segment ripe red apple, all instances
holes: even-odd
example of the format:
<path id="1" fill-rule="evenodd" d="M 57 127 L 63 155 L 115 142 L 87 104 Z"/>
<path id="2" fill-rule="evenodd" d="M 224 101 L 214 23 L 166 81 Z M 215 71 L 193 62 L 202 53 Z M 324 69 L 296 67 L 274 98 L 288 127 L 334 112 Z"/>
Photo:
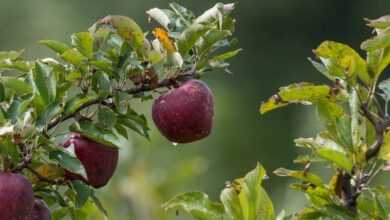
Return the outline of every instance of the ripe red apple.
<path id="1" fill-rule="evenodd" d="M 30 218 L 27 220 L 51 220 L 51 217 L 50 210 L 44 201 L 40 199 L 35 199 L 34 205 L 31 214 Z"/>
<path id="2" fill-rule="evenodd" d="M 197 80 L 189 80 L 182 84 L 180 87 L 176 88 L 161 96 L 154 102 L 152 109 L 152 116 L 155 124 L 162 134 L 168 139 L 173 142 L 180 143 L 187 143 L 199 140 L 206 137 L 211 133 L 213 121 L 213 116 L 214 112 L 213 107 L 213 96 L 211 91 L 204 82 Z"/>
<path id="3" fill-rule="evenodd" d="M 0 175 L 0 219 L 9 220 L 29 220 L 29 216 L 33 208 L 34 202 L 34 196 L 32 186 L 31 184 L 24 176 L 17 174 L 6 172 L 1 172 Z"/>
<path id="4" fill-rule="evenodd" d="M 75 154 L 84 166 L 85 168 L 88 180 L 86 180 L 82 177 L 80 175 L 69 172 L 66 173 L 66 178 L 73 180 L 77 179 L 82 180 L 94 187 L 97 188 L 105 186 L 112 176 L 116 168 L 118 161 L 118 149 L 106 146 L 102 144 L 89 139 L 77 133 L 72 133 L 69 140 L 66 141 L 62 146 L 66 148 L 73 145 Z"/>

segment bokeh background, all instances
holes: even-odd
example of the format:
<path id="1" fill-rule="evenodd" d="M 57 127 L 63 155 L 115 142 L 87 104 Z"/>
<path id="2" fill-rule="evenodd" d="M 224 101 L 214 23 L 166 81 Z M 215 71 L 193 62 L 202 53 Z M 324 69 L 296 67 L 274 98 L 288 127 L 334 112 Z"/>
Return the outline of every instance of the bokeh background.
<path id="1" fill-rule="evenodd" d="M 165 214 L 160 207 L 162 203 L 176 194 L 187 191 L 205 191 L 216 201 L 226 181 L 243 175 L 254 167 L 258 160 L 268 169 L 270 178 L 265 185 L 278 211 L 284 209 L 291 212 L 303 206 L 305 201 L 301 195 L 288 189 L 289 180 L 274 176 L 271 171 L 279 167 L 295 167 L 291 162 L 298 152 L 292 141 L 295 137 L 313 135 L 319 128 L 314 111 L 309 107 L 292 107 L 263 116 L 259 114 L 258 107 L 261 102 L 276 91 L 280 86 L 299 81 L 308 81 L 321 82 L 325 79 L 313 69 L 306 58 L 312 56 L 311 51 L 324 39 L 337 40 L 358 48 L 361 41 L 370 35 L 370 29 L 364 25 L 363 17 L 375 18 L 387 13 L 390 6 L 389 0 L 293 0 L 240 0 L 234 13 L 238 21 L 236 34 L 240 41 L 240 45 L 245 51 L 231 62 L 232 75 L 217 72 L 208 74 L 204 79 L 214 91 L 216 112 L 214 133 L 206 140 L 187 145 L 174 146 L 159 135 L 151 122 L 152 131 L 151 141 L 146 141 L 134 135 L 128 146 L 121 149 L 121 162 L 114 179 L 98 193 L 113 220 L 140 220 L 191 219 L 182 213 L 176 218 L 174 213 Z M 43 47 L 36 44 L 39 39 L 52 39 L 69 42 L 69 37 L 72 33 L 85 30 L 97 19 L 108 14 L 121 14 L 133 17 L 146 29 L 148 23 L 145 11 L 152 7 L 166 7 L 170 1 L 162 0 L 0 0 L 0 50 L 20 49 L 25 48 L 29 57 L 44 57 L 54 55 Z M 203 0 L 176 1 L 199 13 L 214 5 L 217 1 Z M 134 108 L 144 112 L 150 119 L 150 110 L 151 102 L 142 103 L 134 101 Z M 99 219 L 91 213 L 90 219 Z"/>

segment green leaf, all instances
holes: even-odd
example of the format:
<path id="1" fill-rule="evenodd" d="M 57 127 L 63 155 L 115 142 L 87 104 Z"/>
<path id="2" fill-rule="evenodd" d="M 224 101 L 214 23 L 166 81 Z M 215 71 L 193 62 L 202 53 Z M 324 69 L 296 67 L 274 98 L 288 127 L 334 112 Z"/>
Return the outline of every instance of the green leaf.
<path id="1" fill-rule="evenodd" d="M 351 172 L 353 167 L 353 163 L 348 157 L 345 153 L 329 148 L 322 147 L 320 148 L 315 149 L 315 153 L 320 157 L 331 162 L 333 162 L 336 166 L 349 172 Z"/>
<path id="2" fill-rule="evenodd" d="M 115 126 L 117 122 L 117 118 L 115 112 L 113 112 L 110 108 L 104 107 L 100 107 L 98 110 L 98 121 L 101 126 L 107 128 L 107 129 L 111 129 Z"/>
<path id="3" fill-rule="evenodd" d="M 57 82 L 55 74 L 52 73 L 52 68 L 47 65 L 40 62 L 36 62 L 34 70 L 32 74 L 33 83 L 36 94 L 41 98 L 46 105 L 48 105 L 56 99 L 56 94 Z"/>
<path id="4" fill-rule="evenodd" d="M 332 138 L 341 144 L 348 149 L 352 144 L 351 133 L 351 123 L 348 119 L 348 117 L 344 111 L 343 107 L 335 102 L 328 99 L 321 99 L 317 104 L 317 111 L 320 119 Z"/>
<path id="5" fill-rule="evenodd" d="M 90 64 L 95 67 L 101 70 L 110 74 L 112 74 L 112 73 L 114 70 L 112 66 L 113 66 L 112 62 L 108 60 L 101 59 L 99 60 L 94 60 L 90 61 Z"/>
<path id="6" fill-rule="evenodd" d="M 211 51 L 215 49 L 213 48 L 216 47 L 216 44 L 221 41 L 232 35 L 232 33 L 231 32 L 227 30 L 223 30 L 213 29 L 206 33 L 204 37 L 203 35 L 203 39 L 198 47 L 198 54 L 199 52 L 200 56 L 205 55 Z"/>
<path id="7" fill-rule="evenodd" d="M 53 160 L 58 162 L 61 167 L 72 172 L 80 175 L 87 179 L 86 171 L 85 171 L 84 167 L 80 161 L 74 156 L 69 152 L 61 149 L 58 146 L 58 149 L 51 150 L 49 153 L 49 158 Z"/>
<path id="8" fill-rule="evenodd" d="M 103 129 L 96 126 L 90 122 L 78 122 L 80 123 L 75 123 L 71 125 L 70 129 L 71 131 L 80 133 L 90 139 L 103 144 L 109 147 L 118 148 L 119 148 L 125 144 L 114 134 L 112 130 L 108 131 L 107 129 Z"/>
<path id="9" fill-rule="evenodd" d="M 69 49 L 69 46 L 66 44 L 58 41 L 52 40 L 40 40 L 39 43 L 46 46 L 51 49 L 55 52 L 59 54 L 62 54 Z"/>
<path id="10" fill-rule="evenodd" d="M 94 47 L 93 49 L 94 44 L 94 40 L 92 34 L 89 32 L 78 32 L 80 33 L 73 34 L 71 38 L 72 40 L 72 45 L 76 47 L 78 51 L 80 51 L 83 55 L 89 59 L 90 59 L 93 57 Z"/>
<path id="11" fill-rule="evenodd" d="M 4 60 L 8 60 L 7 59 L 12 61 L 17 59 L 21 57 L 23 55 L 24 51 L 25 50 L 21 50 L 17 51 L 0 51 L 0 61 Z"/>
<path id="12" fill-rule="evenodd" d="M 92 191 L 92 189 L 82 181 L 78 180 L 74 180 L 76 181 L 72 181 L 72 186 L 76 193 L 76 208 L 80 208 L 83 207 L 88 200 L 91 195 Z"/>
<path id="13" fill-rule="evenodd" d="M 344 115 L 343 116 L 337 119 L 336 122 L 336 129 L 337 139 L 339 143 L 343 146 L 345 150 L 349 150 L 352 151 L 354 150 L 353 146 L 352 137 L 351 123 L 352 124 L 350 116 Z"/>
<path id="14" fill-rule="evenodd" d="M 387 131 L 384 135 L 384 142 L 380 149 L 379 155 L 379 159 L 380 157 L 381 159 L 386 161 L 390 161 L 390 133 L 388 132 Z"/>
<path id="15" fill-rule="evenodd" d="M 24 79 L 23 78 L 11 77 L 2 76 L 0 79 L 4 86 L 9 89 L 17 95 L 21 95 L 32 92 L 32 86 Z"/>
<path id="16" fill-rule="evenodd" d="M 286 176 L 291 177 L 307 182 L 309 182 L 317 186 L 322 186 L 323 184 L 322 179 L 318 176 L 312 173 L 303 171 L 289 170 L 284 168 L 280 168 L 276 170 L 275 169 L 274 173 L 279 176 Z"/>
<path id="17" fill-rule="evenodd" d="M 26 113 L 33 99 L 29 96 L 23 96 L 25 97 L 18 98 L 14 98 L 10 104 L 10 106 L 7 111 L 7 116 L 12 122 L 16 122 L 22 114 Z"/>
<path id="18" fill-rule="evenodd" d="M 176 210 L 181 209 L 190 214 L 195 218 L 199 220 L 223 220 L 224 211 L 223 207 L 220 203 L 216 203 L 211 201 L 206 194 L 199 192 L 191 192 L 189 193 L 185 193 L 177 196 L 172 199 L 163 205 L 163 207 L 166 211 L 171 210 Z"/>
<path id="19" fill-rule="evenodd" d="M 373 78 L 368 73 L 367 66 L 365 60 L 361 58 L 359 54 L 347 45 L 336 42 L 330 41 L 325 41 L 315 50 L 315 54 L 320 58 L 327 68 L 329 73 L 333 76 L 354 81 L 355 76 L 358 76 L 364 83 L 368 84 L 372 83 Z"/>
<path id="20" fill-rule="evenodd" d="M 146 40 L 143 32 L 139 25 L 132 19 L 128 17 L 124 16 L 115 15 L 111 15 L 102 19 L 99 23 L 102 24 L 108 24 L 110 25 L 117 30 L 118 35 L 119 35 L 131 45 L 138 53 L 141 56 L 145 54 L 145 48 L 144 48 Z"/>
<path id="21" fill-rule="evenodd" d="M 12 140 L 10 136 L 6 137 L 2 137 L 1 136 L 2 140 L 0 143 L 0 154 L 4 156 L 9 157 L 14 164 L 17 164 L 21 159 L 21 155 L 18 150 L 18 148 L 13 142 L 12 144 Z M 0 128 L 0 129 L 4 129 L 2 128 Z"/>
<path id="22" fill-rule="evenodd" d="M 186 29 L 185 30 L 180 36 L 178 40 L 178 45 L 179 51 L 182 56 L 185 56 L 194 46 L 199 39 L 206 33 L 208 29 L 206 26 L 199 24 L 194 23 Z"/>
<path id="23" fill-rule="evenodd" d="M 330 74 L 327 68 L 324 64 L 317 62 L 310 58 L 308 58 L 308 59 L 318 72 L 322 73 L 325 76 L 329 79 L 333 81 L 335 81 L 337 77 L 334 76 Z"/>
<path id="24" fill-rule="evenodd" d="M 258 164 L 255 170 L 251 171 L 243 178 L 237 179 L 232 183 L 230 187 L 224 189 L 221 194 L 221 200 L 224 205 L 226 214 L 230 219 L 239 220 L 274 220 L 275 218 L 274 209 L 271 201 L 264 189 L 262 188 L 261 184 L 266 175 L 264 168 L 259 164 Z"/>
<path id="25" fill-rule="evenodd" d="M 106 73 L 98 71 L 94 76 L 93 81 L 93 85 L 95 92 L 100 96 L 98 97 L 104 98 L 108 96 L 111 92 L 111 84 L 109 76 Z"/>
<path id="26" fill-rule="evenodd" d="M 39 115 L 37 120 L 36 125 L 38 130 L 42 130 L 54 117 L 61 113 L 62 109 L 59 103 L 57 102 L 53 102 L 55 103 L 50 104 L 44 112 Z"/>
<path id="27" fill-rule="evenodd" d="M 90 94 L 88 95 L 78 95 L 72 98 L 65 104 L 64 113 L 66 115 L 72 114 L 76 111 L 82 106 L 87 103 L 94 101 L 98 98 L 96 95 Z"/>
<path id="28" fill-rule="evenodd" d="M 27 72 L 30 71 L 31 67 L 31 63 L 27 61 L 19 60 L 12 61 L 8 60 L 3 60 L 5 61 L 0 61 L 0 69 L 3 70 L 15 70 L 23 72 Z"/>
<path id="29" fill-rule="evenodd" d="M 120 124 L 127 128 L 128 128 L 134 131 L 140 135 L 149 139 L 149 128 L 145 116 L 137 113 L 133 110 L 132 109 L 128 109 L 128 113 L 124 114 L 118 116 L 118 124 Z"/>
<path id="30" fill-rule="evenodd" d="M 108 213 L 105 209 L 100 201 L 96 196 L 94 192 L 92 191 L 91 197 L 93 202 L 94 202 L 95 205 L 104 216 L 104 220 L 108 220 L 109 219 L 108 217 Z"/>
<path id="31" fill-rule="evenodd" d="M 24 50 L 20 50 L 18 51 L 1 51 L 0 54 L 0 69 L 11 70 L 16 70 L 24 72 L 28 72 L 30 69 L 30 63 L 27 61 L 22 60 L 21 57 L 24 52 Z"/>
<path id="32" fill-rule="evenodd" d="M 230 51 L 216 56 L 209 61 L 210 62 L 221 62 L 231 58 L 237 55 L 239 55 L 237 54 L 243 50 L 241 49 L 235 49 L 237 50 Z"/>
<path id="33" fill-rule="evenodd" d="M 318 207 L 322 207 L 330 205 L 333 203 L 330 190 L 328 188 L 322 187 L 308 187 L 305 191 L 306 194 L 309 200 L 314 206 Z"/>
<path id="34" fill-rule="evenodd" d="M 389 46 L 390 46 L 390 28 L 386 28 L 386 29 L 382 31 L 376 36 L 363 42 L 361 45 L 361 49 L 365 50 L 366 51 L 372 51 L 385 48 Z"/>
<path id="35" fill-rule="evenodd" d="M 270 98 L 260 106 L 260 113 L 263 114 L 275 109 L 285 106 L 292 103 L 297 103 L 309 105 L 317 102 L 322 99 L 327 97 L 330 93 L 330 87 L 325 85 L 315 85 L 308 83 L 300 83 L 298 84 L 293 84 L 289 86 L 280 88 L 279 92 L 275 95 Z"/>
<path id="36" fill-rule="evenodd" d="M 66 50 L 61 56 L 62 58 L 63 59 L 71 64 L 75 65 L 73 66 L 82 67 L 87 61 L 87 57 L 86 57 L 77 50 L 77 49 L 74 48 Z"/>
<path id="37" fill-rule="evenodd" d="M 184 23 L 186 25 L 182 25 L 186 27 L 190 25 L 192 21 L 195 17 L 193 13 L 189 10 L 181 5 L 178 4 L 174 2 L 169 4 L 170 7 L 173 11 L 179 18 L 181 22 L 180 23 Z M 179 28 L 180 31 L 180 27 L 178 27 L 177 23 L 179 23 L 179 22 L 176 21 L 176 28 Z"/>

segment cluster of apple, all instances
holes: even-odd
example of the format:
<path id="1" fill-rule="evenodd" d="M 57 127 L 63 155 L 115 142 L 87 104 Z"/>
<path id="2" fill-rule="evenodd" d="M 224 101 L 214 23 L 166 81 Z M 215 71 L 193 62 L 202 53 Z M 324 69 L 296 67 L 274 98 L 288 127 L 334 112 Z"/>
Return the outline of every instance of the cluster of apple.
<path id="1" fill-rule="evenodd" d="M 157 127 L 164 136 L 169 140 L 176 143 L 188 143 L 202 139 L 209 135 L 212 129 L 213 107 L 213 97 L 211 91 L 204 82 L 197 80 L 188 80 L 176 88 L 172 89 L 155 100 L 152 111 L 152 117 Z M 50 219 L 50 211 L 44 201 L 38 198 L 34 198 L 34 195 L 31 183 L 23 176 L 19 174 L 8 172 L 4 172 L 0 174 L 0 202 L 0 219 L 21 220 L 46 220 Z M 93 187 L 98 188 L 106 185 L 112 176 L 116 168 L 118 160 L 118 149 L 106 146 L 89 139 L 77 133 L 72 133 L 69 138 L 62 146 L 66 148 L 73 147 L 75 154 L 84 166 L 87 175 L 87 179 L 77 174 L 67 171 L 65 174 L 65 179 L 70 180 L 81 180 Z"/>

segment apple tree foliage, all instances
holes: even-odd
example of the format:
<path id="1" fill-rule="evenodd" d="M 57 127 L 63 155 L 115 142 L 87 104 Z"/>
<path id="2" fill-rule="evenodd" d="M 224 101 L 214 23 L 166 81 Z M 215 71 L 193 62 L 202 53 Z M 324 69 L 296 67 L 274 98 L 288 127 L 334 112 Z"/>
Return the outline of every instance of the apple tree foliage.
<path id="1" fill-rule="evenodd" d="M 132 132 L 148 138 L 149 127 L 145 116 L 132 108 L 132 101 L 136 99 L 143 101 L 151 99 L 188 79 L 199 78 L 209 71 L 219 69 L 229 72 L 227 60 L 241 52 L 235 47 L 237 40 L 233 38 L 235 19 L 230 15 L 235 5 L 219 3 L 199 16 L 179 4 L 173 3 L 166 9 L 153 8 L 147 11 L 152 29 L 145 32 L 132 18 L 116 15 L 107 16 L 99 20 L 87 31 L 73 34 L 69 43 L 65 43 L 52 40 L 43 40 L 38 42 L 52 50 L 56 56 L 52 58 L 38 58 L 30 60 L 23 58 L 23 50 L 0 52 L 0 165 L 2 172 L 12 172 L 21 174 L 28 178 L 33 186 L 35 197 L 44 199 L 51 209 L 53 219 L 86 219 L 88 210 L 94 205 L 102 211 L 102 215 L 107 219 L 106 212 L 96 196 L 95 189 L 82 181 L 65 179 L 65 170 L 87 178 L 85 169 L 72 150 L 61 146 L 62 136 L 75 132 L 108 147 L 120 148 Z M 260 168 L 253 176 L 253 185 L 261 182 L 263 172 Z M 210 207 L 218 214 L 222 209 L 221 205 L 209 203 Z"/>
<path id="2" fill-rule="evenodd" d="M 390 15 L 373 20 L 367 20 L 368 26 L 374 29 L 374 36 L 362 43 L 361 48 L 366 54 L 362 56 L 348 45 L 332 41 L 324 41 L 314 51 L 315 59 L 309 59 L 315 69 L 328 79 L 328 84 L 318 84 L 302 82 L 283 87 L 260 106 L 261 114 L 292 104 L 312 105 L 316 110 L 323 130 L 313 137 L 295 139 L 295 144 L 305 152 L 293 161 L 303 167 L 298 170 L 279 168 L 274 173 L 279 176 L 290 177 L 297 181 L 289 187 L 305 194 L 308 201 L 303 209 L 289 215 L 283 211 L 276 216 L 272 203 L 261 185 L 266 176 L 263 166 L 259 165 L 244 177 L 231 181 L 221 193 L 219 202 L 211 201 L 205 193 L 193 192 L 179 195 L 162 206 L 168 210 L 183 210 L 199 220 L 342 220 L 390 220 L 390 192 L 386 187 L 372 184 L 377 175 L 390 170 L 390 119 L 388 106 L 390 99 L 390 80 L 383 74 L 390 63 Z M 329 179 L 311 171 L 311 164 L 318 164 L 330 168 L 333 174 Z"/>

